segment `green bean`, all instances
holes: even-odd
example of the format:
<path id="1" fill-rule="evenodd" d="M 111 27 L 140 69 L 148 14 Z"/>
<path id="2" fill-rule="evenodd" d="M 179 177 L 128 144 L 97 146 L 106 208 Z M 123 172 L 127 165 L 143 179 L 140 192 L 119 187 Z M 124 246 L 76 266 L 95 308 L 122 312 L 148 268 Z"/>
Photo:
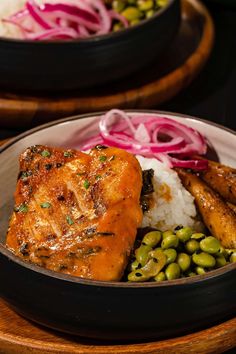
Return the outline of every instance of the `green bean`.
<path id="1" fill-rule="evenodd" d="M 188 254 L 184 253 L 179 253 L 177 259 L 177 263 L 182 271 L 184 272 L 188 270 L 190 268 L 191 262 L 191 258 Z"/>
<path id="2" fill-rule="evenodd" d="M 142 245 L 143 244 L 147 245 L 151 247 L 155 247 L 161 240 L 162 236 L 161 237 L 161 232 L 159 231 L 151 231 L 151 232 L 146 233 L 142 241 Z"/>
<path id="3" fill-rule="evenodd" d="M 215 266 L 216 262 L 215 258 L 211 255 L 205 252 L 202 252 L 198 254 L 196 253 L 193 254 L 192 259 L 195 264 L 204 268 L 211 268 Z"/>
<path id="4" fill-rule="evenodd" d="M 171 247 L 176 248 L 178 246 L 179 242 L 179 240 L 177 236 L 175 235 L 170 235 L 166 237 L 165 237 L 162 242 L 161 245 L 162 248 L 164 249 L 173 248 Z"/>
<path id="5" fill-rule="evenodd" d="M 180 241 L 184 242 L 188 241 L 191 237 L 192 233 L 192 229 L 188 227 L 185 227 L 181 228 L 182 229 L 176 231 L 176 234 Z"/>
<path id="6" fill-rule="evenodd" d="M 212 236 L 209 236 L 204 239 L 200 241 L 200 247 L 203 252 L 208 252 L 206 253 L 214 254 L 218 252 L 219 252 L 220 248 L 220 242 L 216 238 Z"/>
<path id="7" fill-rule="evenodd" d="M 191 254 L 192 254 L 200 249 L 200 247 L 199 242 L 193 239 L 191 240 L 190 240 L 185 244 L 185 248 L 188 253 Z"/>
<path id="8" fill-rule="evenodd" d="M 177 255 L 177 251 L 175 249 L 171 248 L 167 249 L 166 249 L 163 251 L 167 258 L 166 263 L 167 265 L 171 263 L 175 262 Z"/>
<path id="9" fill-rule="evenodd" d="M 142 268 L 147 262 L 149 258 L 149 252 L 153 249 L 150 246 L 146 245 L 142 245 L 137 249 L 136 249 L 135 254 L 137 261 L 141 264 Z"/>
<path id="10" fill-rule="evenodd" d="M 171 280 L 176 279 L 180 277 L 180 268 L 178 264 L 176 263 L 172 263 L 168 265 L 165 271 L 166 278 L 169 280 Z"/>

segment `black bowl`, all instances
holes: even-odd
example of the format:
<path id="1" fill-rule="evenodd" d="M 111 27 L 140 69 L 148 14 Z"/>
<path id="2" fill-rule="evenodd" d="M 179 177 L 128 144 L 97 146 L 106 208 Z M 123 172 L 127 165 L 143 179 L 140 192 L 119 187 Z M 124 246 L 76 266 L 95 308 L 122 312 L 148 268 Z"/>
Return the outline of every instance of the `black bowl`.
<path id="1" fill-rule="evenodd" d="M 49 144 L 53 146 L 75 147 L 84 135 L 93 133 L 97 128 L 97 118 L 81 119 L 76 117 L 45 125 L 25 133 L 1 148 L 0 159 L 1 168 L 0 173 L 0 206 L 1 210 L 0 239 L 0 296 L 12 307 L 18 312 L 29 319 L 58 330 L 86 337 L 116 340 L 147 340 L 180 335 L 210 326 L 236 315 L 236 264 L 231 264 L 201 276 L 157 283 L 132 284 L 128 283 L 91 281 L 46 270 L 18 259 L 9 251 L 4 246 L 8 221 L 13 205 L 13 197 L 18 169 L 17 159 L 20 152 L 28 146 L 35 144 Z M 232 157 L 232 150 L 236 149 L 236 134 L 202 121 L 186 118 L 185 122 L 203 132 L 207 132 L 209 141 L 218 153 L 222 161 L 235 166 L 236 159 Z M 173 115 L 177 119 L 184 120 L 180 117 Z"/>
<path id="2" fill-rule="evenodd" d="M 176 33 L 180 22 L 180 5 L 179 0 L 169 0 L 169 4 L 156 13 L 153 17 L 125 30 L 102 36 L 93 37 L 77 41 L 62 41 L 38 42 L 19 40 L 0 39 L 0 87 L 10 90 L 38 92 L 53 92 L 73 90 L 104 84 L 113 80 L 122 78 L 144 67 L 160 55 L 162 51 L 166 48 Z"/>

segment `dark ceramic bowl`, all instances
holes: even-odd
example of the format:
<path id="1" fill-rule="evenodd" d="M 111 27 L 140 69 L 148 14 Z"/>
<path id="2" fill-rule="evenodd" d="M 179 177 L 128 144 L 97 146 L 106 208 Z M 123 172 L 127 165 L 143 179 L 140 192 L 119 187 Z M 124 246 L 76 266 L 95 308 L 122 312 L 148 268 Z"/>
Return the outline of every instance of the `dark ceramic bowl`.
<path id="1" fill-rule="evenodd" d="M 29 319 L 58 330 L 83 336 L 101 339 L 124 340 L 144 340 L 176 336 L 207 327 L 234 316 L 236 312 L 236 264 L 231 264 L 202 276 L 194 277 L 159 283 L 134 284 L 128 283 L 92 281 L 52 272 L 20 260 L 5 248 L 4 244 L 7 227 L 13 204 L 13 198 L 18 170 L 18 156 L 26 147 L 36 144 L 48 144 L 53 146 L 76 147 L 84 136 L 94 133 L 97 128 L 98 118 L 90 118 L 80 119 L 87 116 L 66 119 L 39 127 L 23 134 L 1 148 L 0 159 L 0 206 L 1 210 L 0 239 L 0 296 L 12 307 L 18 312 Z M 232 153 L 236 148 L 236 137 L 235 133 L 203 121 L 190 118 L 185 118 L 184 122 L 202 132 L 207 133 L 209 141 L 217 152 L 221 161 L 236 167 L 236 159 Z M 182 121 L 183 117 L 162 112 L 161 115 L 166 115 Z"/>
<path id="2" fill-rule="evenodd" d="M 179 0 L 169 0 L 169 4 L 156 13 L 153 17 L 125 30 L 101 36 L 92 37 L 88 39 L 69 41 L 32 42 L 32 41 L 0 39 L 0 87 L 11 90 L 37 92 L 52 92 L 74 90 L 104 84 L 111 81 L 122 78 L 143 68 L 161 54 L 171 41 L 173 37 L 177 32 L 180 21 L 180 5 Z"/>

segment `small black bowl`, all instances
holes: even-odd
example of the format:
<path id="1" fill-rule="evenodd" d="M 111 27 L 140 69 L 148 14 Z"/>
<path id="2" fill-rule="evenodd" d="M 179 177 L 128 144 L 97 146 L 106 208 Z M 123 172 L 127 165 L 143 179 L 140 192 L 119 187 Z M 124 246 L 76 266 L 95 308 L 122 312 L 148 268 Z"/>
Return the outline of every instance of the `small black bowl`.
<path id="1" fill-rule="evenodd" d="M 116 282 L 98 282 L 56 273 L 25 262 L 13 255 L 5 246 L 5 238 L 9 217 L 14 203 L 13 198 L 18 170 L 18 156 L 26 147 L 36 144 L 47 144 L 53 146 L 76 147 L 86 134 L 92 135 L 97 130 L 98 118 L 85 116 L 66 119 L 39 127 L 23 134 L 1 148 L 0 152 L 0 208 L 1 212 L 0 235 L 0 296 L 13 308 L 25 317 L 38 323 L 64 332 L 97 339 L 135 341 L 157 339 L 181 335 L 213 325 L 235 316 L 236 312 L 236 263 L 228 265 L 217 270 L 212 271 L 204 275 L 157 283 L 152 282 L 139 284 Z M 231 154 L 236 148 L 236 134 L 203 121 L 184 117 L 184 122 L 202 132 L 206 132 L 210 143 L 216 150 L 223 162 L 236 166 L 236 159 Z M 183 122 L 183 117 L 169 113 L 168 116 Z M 168 113 L 161 112 L 162 117 Z"/>
<path id="2" fill-rule="evenodd" d="M 14 90 L 20 92 L 44 93 L 74 90 L 104 84 L 111 81 L 122 78 L 139 70 L 158 57 L 171 41 L 173 37 L 177 32 L 180 22 L 180 0 L 169 0 L 169 3 L 151 18 L 143 21 L 137 25 L 124 30 L 106 35 L 93 37 L 86 39 L 70 41 L 61 41 L 39 42 L 20 40 L 0 39 L 0 87 L 9 90 Z"/>

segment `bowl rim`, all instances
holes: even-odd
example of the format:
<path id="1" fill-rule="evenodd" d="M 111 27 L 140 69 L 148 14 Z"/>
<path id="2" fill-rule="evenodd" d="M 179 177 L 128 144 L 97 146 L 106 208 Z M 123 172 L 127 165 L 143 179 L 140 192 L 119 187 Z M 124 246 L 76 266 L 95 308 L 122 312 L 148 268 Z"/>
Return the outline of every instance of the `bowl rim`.
<path id="1" fill-rule="evenodd" d="M 163 7 L 157 11 L 154 15 L 147 19 L 142 20 L 137 24 L 116 32 L 110 32 L 106 34 L 102 35 L 95 35 L 88 38 L 75 39 L 71 39 L 58 41 L 54 40 L 42 41 L 38 41 L 27 39 L 22 39 L 3 37 L 0 36 L 0 44 L 17 44 L 28 45 L 35 46 L 33 45 L 41 46 L 54 45 L 52 46 L 71 45 L 75 44 L 80 46 L 80 44 L 84 45 L 93 43 L 97 44 L 105 42 L 111 39 L 121 38 L 127 34 L 136 32 L 140 30 L 142 31 L 143 27 L 157 20 L 157 18 L 170 9 L 175 3 L 180 2 L 180 0 L 168 0 L 168 3 Z"/>
<path id="2" fill-rule="evenodd" d="M 144 283 L 146 282 L 135 283 L 112 281 L 104 281 L 92 280 L 66 274 L 46 269 L 35 264 L 27 262 L 21 259 L 8 250 L 4 244 L 0 241 L 0 253 L 13 262 L 29 270 L 51 278 L 67 282 L 90 286 L 98 286 L 104 288 L 110 287 L 117 288 L 138 288 L 142 289 L 149 288 L 159 288 L 173 286 L 179 286 L 190 285 L 196 283 L 201 283 L 215 278 L 222 275 L 222 276 L 230 272 L 235 271 L 236 273 L 236 263 L 232 263 L 202 275 L 197 275 L 192 277 L 160 282 L 161 283 L 153 282 Z M 0 154 L 22 139 L 39 131 L 58 125 L 76 120 L 87 119 L 102 116 L 106 111 L 101 111 L 99 112 L 95 112 L 76 115 L 49 122 L 26 131 L 16 136 L 15 138 L 11 139 L 0 147 Z M 152 114 L 165 115 L 182 118 L 187 118 L 194 121 L 199 121 L 208 125 L 214 126 L 222 130 L 230 133 L 236 136 L 236 131 L 229 128 L 225 127 L 220 124 L 189 115 L 166 111 L 143 109 L 127 109 L 126 112 L 131 113 L 148 113 Z"/>

